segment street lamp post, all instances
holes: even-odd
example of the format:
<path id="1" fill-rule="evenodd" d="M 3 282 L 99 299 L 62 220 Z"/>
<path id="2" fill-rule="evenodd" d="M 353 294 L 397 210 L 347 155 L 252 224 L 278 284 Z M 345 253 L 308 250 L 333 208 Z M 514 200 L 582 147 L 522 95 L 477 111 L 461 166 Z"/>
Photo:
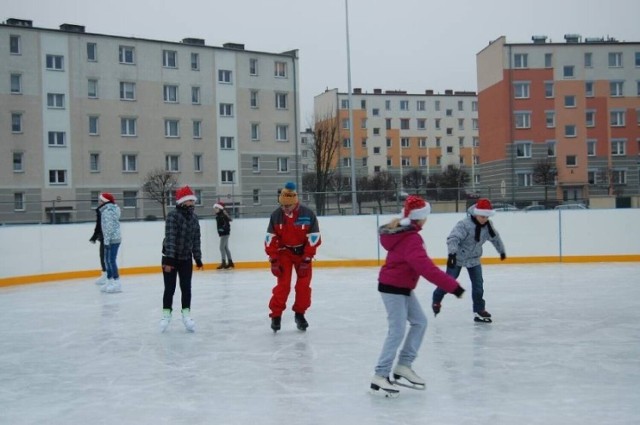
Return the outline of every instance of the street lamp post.
<path id="1" fill-rule="evenodd" d="M 357 203 L 356 192 L 355 155 L 354 133 L 353 120 L 352 90 L 351 81 L 350 52 L 349 30 L 348 9 L 348 0 L 345 0 L 346 33 L 347 60 L 348 82 L 348 100 L 350 143 L 351 178 L 352 210 L 353 215 L 357 215 L 356 208 Z"/>

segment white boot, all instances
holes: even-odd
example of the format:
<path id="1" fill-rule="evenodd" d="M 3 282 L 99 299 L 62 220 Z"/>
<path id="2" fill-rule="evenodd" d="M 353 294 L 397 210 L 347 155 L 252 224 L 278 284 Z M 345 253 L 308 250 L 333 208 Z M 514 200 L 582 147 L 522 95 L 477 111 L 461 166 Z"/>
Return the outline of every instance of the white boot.
<path id="1" fill-rule="evenodd" d="M 100 290 L 103 292 L 107 292 L 107 289 L 111 286 L 113 285 L 113 279 L 108 279 L 106 283 L 100 287 Z"/>
<path id="2" fill-rule="evenodd" d="M 388 377 L 383 377 L 378 375 L 374 375 L 371 382 L 370 386 L 370 390 L 372 394 L 381 395 L 385 397 L 392 398 L 398 397 L 400 392 L 396 386 L 390 381 Z"/>
<path id="3" fill-rule="evenodd" d="M 101 276 L 94 282 L 98 285 L 104 285 L 106 282 L 107 284 L 107 274 L 106 272 L 102 272 Z"/>
<path id="4" fill-rule="evenodd" d="M 163 314 L 162 318 L 160 322 L 160 332 L 163 333 L 166 331 L 171 321 L 171 315 L 172 313 L 170 309 L 163 309 Z"/>
<path id="5" fill-rule="evenodd" d="M 185 328 L 188 332 L 194 332 L 195 330 L 195 324 L 194 320 L 190 317 L 190 310 L 189 308 L 186 308 L 182 309 L 182 317 Z"/>
<path id="6" fill-rule="evenodd" d="M 426 386 L 425 380 L 415 373 L 409 366 L 398 364 L 393 371 L 394 383 L 399 385 L 404 386 L 411 388 L 420 390 L 424 390 Z"/>
<path id="7" fill-rule="evenodd" d="M 120 280 L 118 278 L 114 279 L 109 279 L 107 284 L 103 285 L 101 288 L 102 291 L 108 293 L 115 293 L 122 292 Z"/>

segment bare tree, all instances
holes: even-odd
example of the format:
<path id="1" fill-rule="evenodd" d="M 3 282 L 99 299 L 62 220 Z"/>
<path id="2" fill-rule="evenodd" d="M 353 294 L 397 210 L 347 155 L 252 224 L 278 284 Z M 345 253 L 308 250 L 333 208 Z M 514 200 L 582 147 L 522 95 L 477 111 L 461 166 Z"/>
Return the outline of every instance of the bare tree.
<path id="1" fill-rule="evenodd" d="M 157 168 L 149 172 L 146 176 L 143 183 L 143 191 L 152 199 L 161 204 L 163 215 L 163 219 L 166 219 L 166 206 L 171 192 L 174 191 L 178 184 L 178 181 L 174 173 L 171 173 L 161 168 Z"/>
<path id="2" fill-rule="evenodd" d="M 423 173 L 418 169 L 413 169 L 403 176 L 403 187 L 406 189 L 411 189 L 414 193 L 418 194 L 420 188 L 424 186 L 425 182 L 425 177 Z"/>
<path id="3" fill-rule="evenodd" d="M 557 170 L 554 161 L 548 158 L 546 158 L 536 162 L 534 166 L 533 173 L 533 180 L 535 184 L 542 185 L 544 186 L 544 204 L 546 208 L 548 204 L 548 188 L 554 185 L 557 175 Z"/>
<path id="4" fill-rule="evenodd" d="M 441 175 L 439 179 L 439 186 L 444 189 L 442 192 L 442 199 L 451 200 L 457 200 L 461 199 L 461 195 L 465 195 L 464 188 L 469 181 L 469 175 L 466 171 L 454 166 L 448 166 L 444 172 Z"/>
<path id="5" fill-rule="evenodd" d="M 337 116 L 332 116 L 328 115 L 322 119 L 316 121 L 314 127 L 314 143 L 311 151 L 315 161 L 315 197 L 316 213 L 319 215 L 324 215 L 328 188 L 330 187 L 335 165 L 335 158 L 340 144 L 339 135 L 339 121 Z"/>
<path id="6" fill-rule="evenodd" d="M 372 199 L 378 203 L 379 213 L 382 213 L 382 201 L 387 199 L 389 192 L 396 188 L 396 183 L 394 178 L 388 171 L 382 171 L 377 173 L 371 178 L 369 186 L 372 191 Z"/>

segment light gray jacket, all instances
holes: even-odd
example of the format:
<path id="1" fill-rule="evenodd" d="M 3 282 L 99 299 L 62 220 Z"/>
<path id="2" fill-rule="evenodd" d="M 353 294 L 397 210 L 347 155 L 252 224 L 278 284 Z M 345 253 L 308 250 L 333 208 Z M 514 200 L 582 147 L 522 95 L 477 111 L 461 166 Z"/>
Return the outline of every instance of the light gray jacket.
<path id="1" fill-rule="evenodd" d="M 121 243 L 121 237 L 120 224 L 119 220 L 121 215 L 121 210 L 116 204 L 110 203 L 106 203 L 100 207 L 101 223 L 104 245 L 109 245 L 117 243 Z"/>
<path id="2" fill-rule="evenodd" d="M 505 254 L 505 248 L 501 239 L 497 231 L 492 226 L 495 236 L 491 236 L 489 230 L 489 225 L 493 226 L 489 220 L 487 225 L 481 227 L 479 241 L 475 240 L 476 225 L 471 216 L 468 216 L 457 223 L 452 230 L 447 239 L 448 254 L 456 254 L 456 265 L 462 267 L 473 267 L 481 264 L 480 259 L 483 253 L 482 246 L 486 241 L 490 241 L 493 245 L 498 253 Z"/>

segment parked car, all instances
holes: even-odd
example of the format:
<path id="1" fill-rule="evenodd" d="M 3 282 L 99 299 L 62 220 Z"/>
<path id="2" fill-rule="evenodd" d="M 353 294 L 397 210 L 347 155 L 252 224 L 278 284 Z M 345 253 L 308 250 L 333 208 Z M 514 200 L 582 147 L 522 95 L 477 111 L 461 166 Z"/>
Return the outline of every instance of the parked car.
<path id="1" fill-rule="evenodd" d="M 554 209 L 558 210 L 577 209 L 588 209 L 586 208 L 588 207 L 583 204 L 577 203 L 570 203 L 566 204 L 561 204 L 554 207 Z"/>
<path id="2" fill-rule="evenodd" d="M 537 205 L 530 205 L 523 208 L 522 210 L 526 212 L 533 211 L 537 211 L 546 210 L 545 206 L 540 204 L 535 204 Z"/>
<path id="3" fill-rule="evenodd" d="M 499 202 L 495 202 L 493 203 L 492 203 L 494 212 L 495 211 L 518 211 L 519 209 L 513 205 L 508 203 Z"/>

